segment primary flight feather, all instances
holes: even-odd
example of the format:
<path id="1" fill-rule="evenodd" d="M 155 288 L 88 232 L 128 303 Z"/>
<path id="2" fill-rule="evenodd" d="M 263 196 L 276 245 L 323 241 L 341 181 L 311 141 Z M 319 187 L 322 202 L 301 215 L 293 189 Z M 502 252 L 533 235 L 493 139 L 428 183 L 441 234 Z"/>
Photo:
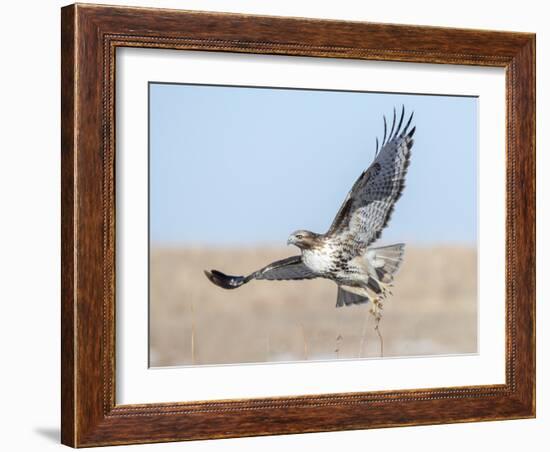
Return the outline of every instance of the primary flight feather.
<path id="1" fill-rule="evenodd" d="M 371 246 L 379 237 L 389 221 L 396 202 L 403 192 L 405 178 L 410 159 L 415 127 L 410 128 L 413 117 L 412 113 L 403 127 L 405 111 L 403 106 L 398 124 L 394 108 L 391 130 L 387 133 L 387 122 L 384 116 L 384 134 L 380 148 L 376 139 L 376 153 L 373 162 L 359 177 L 350 190 L 327 232 L 320 234 L 302 229 L 291 234 L 287 243 L 301 248 L 301 254 L 274 262 L 246 276 L 230 276 L 216 270 L 204 271 L 211 282 L 225 289 L 235 289 L 252 280 L 296 280 L 324 278 L 334 281 L 338 287 L 336 307 L 373 302 L 372 312 L 377 314 L 382 302 L 390 293 L 389 289 L 403 259 L 404 243 L 381 247 Z"/>

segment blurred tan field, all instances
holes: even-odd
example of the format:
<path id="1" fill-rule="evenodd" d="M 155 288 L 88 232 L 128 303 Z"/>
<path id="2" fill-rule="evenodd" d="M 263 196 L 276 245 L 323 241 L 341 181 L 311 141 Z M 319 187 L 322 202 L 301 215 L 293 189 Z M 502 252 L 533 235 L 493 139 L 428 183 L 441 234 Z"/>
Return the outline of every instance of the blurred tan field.
<path id="1" fill-rule="evenodd" d="M 336 309 L 336 284 L 326 280 L 272 282 L 254 281 L 238 289 L 229 291 L 213 286 L 203 274 L 203 270 L 214 268 L 232 274 L 246 274 L 276 260 L 290 255 L 295 251 L 288 248 L 152 248 L 150 267 L 150 366 L 166 366 L 363 358 L 380 357 L 380 342 L 367 304 Z M 407 246 L 403 265 L 395 280 L 393 295 L 385 302 L 380 329 L 383 339 L 383 357 L 477 353 L 477 256 L 474 248 L 444 246 L 423 248 Z"/>

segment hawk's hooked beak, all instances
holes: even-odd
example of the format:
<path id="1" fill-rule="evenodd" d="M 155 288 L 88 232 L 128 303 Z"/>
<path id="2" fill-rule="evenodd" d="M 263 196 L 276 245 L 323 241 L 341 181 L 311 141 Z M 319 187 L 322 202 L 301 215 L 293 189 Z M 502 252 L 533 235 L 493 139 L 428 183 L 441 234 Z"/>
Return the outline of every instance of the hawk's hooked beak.
<path id="1" fill-rule="evenodd" d="M 287 241 L 287 246 L 290 245 L 291 245 L 295 244 L 295 240 L 294 236 L 290 236 Z"/>

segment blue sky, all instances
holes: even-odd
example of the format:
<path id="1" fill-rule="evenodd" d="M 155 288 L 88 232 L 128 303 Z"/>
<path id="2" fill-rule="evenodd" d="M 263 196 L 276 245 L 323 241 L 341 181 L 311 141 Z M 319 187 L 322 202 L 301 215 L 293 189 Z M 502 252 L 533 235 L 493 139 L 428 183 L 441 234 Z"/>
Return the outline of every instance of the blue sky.
<path id="1" fill-rule="evenodd" d="M 379 243 L 402 242 L 421 244 L 448 243 L 475 244 L 477 221 L 477 98 L 467 97 L 262 88 L 166 84 L 150 83 L 150 238 L 153 245 L 203 244 L 224 245 L 285 244 L 289 234 L 297 228 L 325 232 L 356 178 L 373 161 L 376 137 L 383 138 L 382 114 L 391 118 L 393 106 L 415 112 L 414 120 L 417 130 L 404 194 L 397 204 L 391 221 Z"/>

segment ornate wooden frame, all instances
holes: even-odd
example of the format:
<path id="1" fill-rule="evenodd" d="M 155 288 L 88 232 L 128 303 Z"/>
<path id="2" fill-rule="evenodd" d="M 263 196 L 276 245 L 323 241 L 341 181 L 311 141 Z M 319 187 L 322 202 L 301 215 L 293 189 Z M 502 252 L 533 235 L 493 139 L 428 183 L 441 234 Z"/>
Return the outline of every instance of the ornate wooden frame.
<path id="1" fill-rule="evenodd" d="M 291 433 L 535 417 L 535 34 L 257 16 L 75 4 L 62 9 L 62 430 L 62 443 L 75 447 Z M 171 404 L 115 405 L 115 238 L 114 107 L 115 49 L 122 46 L 290 55 L 505 67 L 506 73 L 507 136 L 506 153 L 506 384 L 499 385 L 357 393 Z"/>

